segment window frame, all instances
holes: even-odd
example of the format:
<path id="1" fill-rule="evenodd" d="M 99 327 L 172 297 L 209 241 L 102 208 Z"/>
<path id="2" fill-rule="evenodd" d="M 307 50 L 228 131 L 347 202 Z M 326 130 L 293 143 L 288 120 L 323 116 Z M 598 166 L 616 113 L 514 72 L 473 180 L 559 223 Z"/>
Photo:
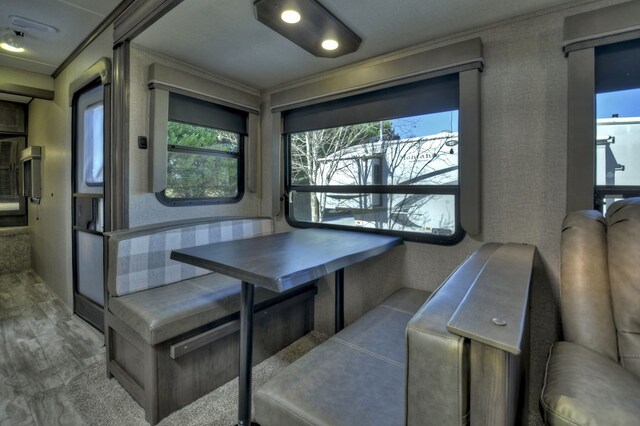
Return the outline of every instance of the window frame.
<path id="1" fill-rule="evenodd" d="M 640 39 L 640 2 L 626 2 L 565 17 L 563 30 L 564 36 L 563 51 L 567 61 L 567 100 L 566 213 L 598 207 L 597 198 L 605 193 L 611 195 L 618 195 L 623 192 L 630 196 L 629 188 L 603 186 L 596 189 L 596 142 L 597 138 L 596 127 L 596 65 L 595 52 L 596 48 L 633 40 Z"/>
<path id="2" fill-rule="evenodd" d="M 384 185 L 380 184 L 360 185 L 296 185 L 292 184 L 291 135 L 296 132 L 282 133 L 284 149 L 284 201 L 285 219 L 290 226 L 298 228 L 316 228 L 337 229 L 378 234 L 399 236 L 408 241 L 442 245 L 453 245 L 459 243 L 466 234 L 461 223 L 461 188 L 460 173 L 457 185 Z M 292 192 L 303 193 L 319 192 L 326 193 L 349 194 L 396 194 L 419 195 L 448 195 L 453 196 L 455 205 L 454 214 L 454 220 L 455 232 L 450 235 L 442 235 L 431 233 L 372 228 L 328 223 L 316 223 L 297 220 L 292 216 L 291 201 Z M 461 140 L 461 111 L 463 103 L 460 98 L 460 78 L 458 75 L 458 100 L 457 104 L 458 116 L 458 139 Z M 458 174 L 463 166 L 459 149 L 458 154 Z M 423 80 L 428 84 L 436 78 Z M 400 85 L 396 87 L 401 90 L 408 86 Z M 353 97 L 346 97 L 348 102 Z M 430 111 L 423 114 L 429 114 L 434 113 Z M 393 118 L 404 118 L 394 116 Z M 411 117 L 415 115 L 407 115 Z"/>
<path id="3" fill-rule="evenodd" d="M 594 47 L 594 114 L 593 121 L 595 130 L 594 134 L 593 153 L 594 157 L 593 204 L 593 208 L 602 212 L 606 211 L 605 199 L 609 197 L 614 198 L 623 198 L 640 197 L 640 182 L 636 185 L 598 185 L 597 180 L 597 149 L 598 145 L 597 136 L 598 121 L 597 112 L 597 95 L 601 93 L 607 93 L 615 86 L 621 84 L 619 80 L 611 81 L 606 78 L 616 78 L 610 74 L 603 77 L 598 75 L 598 70 L 602 69 L 601 59 L 600 55 L 604 52 L 605 56 L 609 49 L 625 51 L 625 49 L 637 50 L 640 49 L 640 38 L 638 39 L 626 40 Z M 625 90 L 624 85 L 616 88 L 620 90 Z M 604 85 L 606 90 L 597 90 Z M 640 89 L 640 83 L 639 83 L 636 89 Z M 604 82 L 601 78 L 605 78 Z"/>
<path id="4" fill-rule="evenodd" d="M 244 185 L 245 179 L 245 140 L 248 135 L 234 131 L 213 128 L 201 124 L 188 122 L 180 120 L 173 120 L 169 118 L 166 123 L 172 122 L 208 128 L 232 133 L 238 136 L 238 153 L 234 153 L 218 150 L 205 148 L 191 147 L 175 144 L 170 144 L 168 140 L 166 148 L 167 152 L 167 162 L 164 167 L 168 167 L 169 157 L 170 153 L 194 154 L 196 155 L 211 156 L 237 159 L 237 180 L 236 184 L 237 192 L 236 196 L 232 197 L 185 198 L 171 198 L 166 195 L 166 187 L 160 191 L 155 193 L 156 197 L 161 204 L 171 207 L 207 205 L 232 204 L 240 202 L 244 196 L 245 189 Z M 222 106 L 213 102 L 208 103 L 221 107 Z"/>

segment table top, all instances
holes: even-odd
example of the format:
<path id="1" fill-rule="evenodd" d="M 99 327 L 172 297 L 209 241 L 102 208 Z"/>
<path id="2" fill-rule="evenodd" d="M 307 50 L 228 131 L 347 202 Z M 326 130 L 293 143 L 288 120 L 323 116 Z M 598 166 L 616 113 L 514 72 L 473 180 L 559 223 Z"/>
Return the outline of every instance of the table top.
<path id="1" fill-rule="evenodd" d="M 398 237 L 371 233 L 323 229 L 306 229 L 245 239 L 222 242 L 172 251 L 171 259 L 220 273 L 278 292 L 282 292 L 316 279 L 342 268 L 381 254 L 402 243 L 402 239 Z"/>

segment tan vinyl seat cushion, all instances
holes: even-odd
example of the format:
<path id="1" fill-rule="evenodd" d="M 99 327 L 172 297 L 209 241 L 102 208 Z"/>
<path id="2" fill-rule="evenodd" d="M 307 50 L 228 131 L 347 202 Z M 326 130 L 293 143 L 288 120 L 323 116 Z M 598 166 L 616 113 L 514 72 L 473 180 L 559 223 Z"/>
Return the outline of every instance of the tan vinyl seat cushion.
<path id="1" fill-rule="evenodd" d="M 552 348 L 549 358 L 541 402 L 546 422 L 551 425 L 573 426 L 580 425 L 599 426 L 627 426 L 640 424 L 640 382 L 635 376 L 615 362 L 585 347 L 570 342 L 558 342 Z"/>
<path id="2" fill-rule="evenodd" d="M 155 288 L 123 296 L 110 298 L 109 307 L 111 312 L 140 335 L 149 344 L 157 344 L 212 322 L 238 314 L 240 307 L 240 281 L 221 274 L 214 273 Z M 278 293 L 255 287 L 254 301 L 255 305 L 279 297 Z"/>
<path id="3" fill-rule="evenodd" d="M 368 312 L 352 324 L 296 361 L 258 390 L 255 397 L 256 419 L 260 424 L 285 426 L 300 425 L 402 425 L 404 421 L 405 375 L 406 354 L 405 329 L 408 322 L 428 297 L 429 293 L 421 290 L 402 288 L 393 294 L 380 305 Z"/>

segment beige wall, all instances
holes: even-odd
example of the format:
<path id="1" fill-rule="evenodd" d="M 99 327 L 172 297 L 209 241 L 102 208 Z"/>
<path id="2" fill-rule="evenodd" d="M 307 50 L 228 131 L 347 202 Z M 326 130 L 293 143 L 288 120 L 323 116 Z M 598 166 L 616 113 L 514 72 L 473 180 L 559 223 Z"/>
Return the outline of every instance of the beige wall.
<path id="1" fill-rule="evenodd" d="M 251 216 L 260 214 L 260 195 L 246 191 L 241 201 L 237 203 L 191 207 L 169 207 L 162 204 L 158 201 L 154 193 L 147 192 L 148 185 L 149 155 L 150 150 L 140 150 L 137 146 L 137 136 L 149 136 L 149 110 L 148 69 L 149 65 L 156 62 L 216 81 L 216 77 L 183 65 L 179 62 L 133 45 L 131 49 L 130 78 L 130 126 L 129 189 L 130 193 L 129 222 L 130 227 L 173 220 L 211 216 L 225 216 L 238 215 Z"/>
<path id="2" fill-rule="evenodd" d="M 55 97 L 54 101 L 34 100 L 29 107 L 29 144 L 43 146 L 42 169 L 42 197 L 40 205 L 29 205 L 29 223 L 32 239 L 32 264 L 34 269 L 41 277 L 68 305 L 72 306 L 71 215 L 71 109 L 69 105 L 69 84 L 85 70 L 102 57 L 112 57 L 112 31 L 109 29 L 104 32 L 86 49 L 55 79 Z"/>

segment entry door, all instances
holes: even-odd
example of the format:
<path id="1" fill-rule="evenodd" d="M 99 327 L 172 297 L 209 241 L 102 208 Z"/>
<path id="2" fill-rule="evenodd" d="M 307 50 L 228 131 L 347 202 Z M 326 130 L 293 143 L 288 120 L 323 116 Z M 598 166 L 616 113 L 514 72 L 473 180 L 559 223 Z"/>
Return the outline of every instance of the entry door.
<path id="1" fill-rule="evenodd" d="M 73 105 L 74 144 L 73 149 L 73 207 L 73 258 L 74 312 L 97 328 L 103 330 L 104 285 L 103 256 L 104 204 L 104 95 L 103 86 L 94 84 L 82 90 L 75 95 Z"/>

